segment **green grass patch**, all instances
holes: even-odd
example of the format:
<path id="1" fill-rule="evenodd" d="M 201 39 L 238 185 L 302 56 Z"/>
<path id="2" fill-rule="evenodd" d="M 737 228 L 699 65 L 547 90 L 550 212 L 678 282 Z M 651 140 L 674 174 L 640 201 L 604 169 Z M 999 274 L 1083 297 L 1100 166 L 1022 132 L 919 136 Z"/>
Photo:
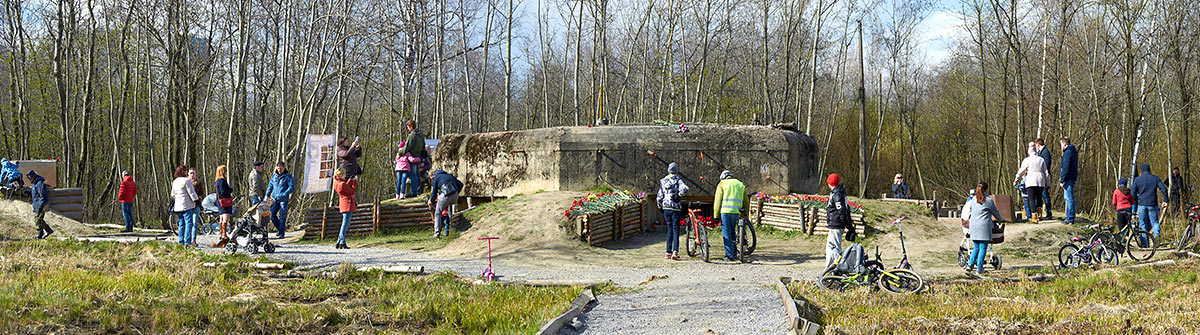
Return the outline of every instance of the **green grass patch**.
<path id="1" fill-rule="evenodd" d="M 891 295 L 878 290 L 860 289 L 843 292 L 824 291 L 808 281 L 789 284 L 792 296 L 805 298 L 820 309 L 816 322 L 836 330 L 832 333 L 867 334 L 936 334 L 987 333 L 1022 334 L 1131 333 L 1196 333 L 1200 328 L 1200 322 L 1194 314 L 1200 305 L 1194 298 L 1200 291 L 1200 267 L 1195 262 L 1184 261 L 1178 266 L 1154 268 L 1129 269 L 1100 273 L 1087 269 L 1078 269 L 1060 273 L 1065 277 L 1047 282 L 1024 281 L 1012 283 L 945 284 L 932 286 L 932 292 L 916 295 Z M 1025 275 L 1053 272 L 1050 268 L 1020 270 Z"/>
<path id="2" fill-rule="evenodd" d="M 388 275 L 380 271 L 358 272 L 344 265 L 335 279 L 318 276 L 301 279 L 269 279 L 263 271 L 249 269 L 242 264 L 251 259 L 243 255 L 210 255 L 167 243 L 120 244 L 107 242 L 33 241 L 2 244 L 4 258 L 0 262 L 0 311 L 0 330 L 6 333 L 210 333 L 280 334 L 391 333 L 437 334 L 490 333 L 534 333 L 543 322 L 565 310 L 582 287 L 556 287 L 544 288 L 469 284 L 445 272 L 427 276 Z M 199 266 L 204 261 L 230 262 L 223 266 L 210 268 Z"/>
<path id="3" fill-rule="evenodd" d="M 583 192 L 596 193 L 601 193 L 614 192 L 616 189 L 609 185 L 597 185 L 590 188 L 579 190 Z"/>
<path id="4" fill-rule="evenodd" d="M 800 236 L 805 236 L 804 232 L 796 230 L 784 230 L 764 224 L 754 226 L 756 234 L 778 238 L 783 239 L 791 239 Z"/>
<path id="5" fill-rule="evenodd" d="M 436 250 L 444 247 L 459 236 L 459 232 L 454 229 L 450 229 L 450 235 L 436 239 L 432 238 L 433 230 L 430 226 L 421 226 L 419 227 L 407 227 L 396 230 L 390 230 L 371 235 L 347 237 L 347 245 L 352 248 L 375 247 L 408 250 Z M 313 239 L 302 240 L 297 243 L 332 245 L 336 244 L 337 236 L 333 235 L 323 240 Z"/>

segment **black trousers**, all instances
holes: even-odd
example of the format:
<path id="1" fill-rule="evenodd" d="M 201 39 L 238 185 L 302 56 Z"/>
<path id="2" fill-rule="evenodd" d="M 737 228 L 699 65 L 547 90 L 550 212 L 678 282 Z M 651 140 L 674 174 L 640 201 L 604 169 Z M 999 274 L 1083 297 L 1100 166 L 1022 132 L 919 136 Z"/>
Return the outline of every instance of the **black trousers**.
<path id="1" fill-rule="evenodd" d="M 1036 213 L 1040 209 L 1043 203 L 1043 199 L 1042 198 L 1045 187 L 1026 187 L 1027 193 L 1029 198 L 1030 204 L 1029 208 Z M 1029 215 L 1032 216 L 1032 214 Z"/>

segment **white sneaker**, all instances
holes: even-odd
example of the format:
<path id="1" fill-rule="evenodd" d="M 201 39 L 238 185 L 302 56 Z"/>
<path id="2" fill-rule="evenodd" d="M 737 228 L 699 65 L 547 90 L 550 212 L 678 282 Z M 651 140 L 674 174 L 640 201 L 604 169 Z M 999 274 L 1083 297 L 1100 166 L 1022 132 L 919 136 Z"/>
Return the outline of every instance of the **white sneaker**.
<path id="1" fill-rule="evenodd" d="M 436 233 L 431 236 L 433 239 L 437 239 L 440 238 L 440 235 Z"/>

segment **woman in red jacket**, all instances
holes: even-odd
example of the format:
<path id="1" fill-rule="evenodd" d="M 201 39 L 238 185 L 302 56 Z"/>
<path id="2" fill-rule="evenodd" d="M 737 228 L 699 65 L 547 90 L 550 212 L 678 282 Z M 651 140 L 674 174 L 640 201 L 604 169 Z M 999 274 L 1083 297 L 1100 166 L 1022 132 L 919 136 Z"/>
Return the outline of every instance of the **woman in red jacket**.
<path id="1" fill-rule="evenodd" d="M 122 180 L 119 187 L 118 196 L 123 218 L 125 223 L 125 229 L 121 232 L 133 232 L 133 203 L 137 193 L 137 187 L 129 171 L 122 171 Z"/>
<path id="2" fill-rule="evenodd" d="M 356 209 L 355 194 L 357 190 L 358 179 L 347 179 L 347 170 L 340 168 L 335 171 L 334 177 L 333 188 L 339 197 L 339 208 L 342 215 L 342 223 L 340 229 L 339 236 L 335 248 L 340 249 L 349 249 L 346 243 L 346 236 L 353 212 Z"/>

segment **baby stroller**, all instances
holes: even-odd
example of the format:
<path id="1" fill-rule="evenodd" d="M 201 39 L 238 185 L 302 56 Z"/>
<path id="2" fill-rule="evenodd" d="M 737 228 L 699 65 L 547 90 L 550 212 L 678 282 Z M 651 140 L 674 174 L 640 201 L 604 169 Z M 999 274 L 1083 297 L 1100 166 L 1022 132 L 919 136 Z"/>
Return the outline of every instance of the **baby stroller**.
<path id="1" fill-rule="evenodd" d="M 969 212 L 966 205 L 964 205 L 962 215 L 962 228 L 964 237 L 960 242 L 958 249 L 958 266 L 965 267 L 969 263 L 969 259 L 974 247 L 969 231 Z M 994 245 L 1004 242 L 1004 225 L 999 225 L 998 227 L 994 227 L 992 233 L 991 240 L 985 252 L 985 265 L 991 265 L 997 270 L 1002 269 L 1002 261 L 1000 256 L 993 249 Z"/>
<path id="2" fill-rule="evenodd" d="M 226 250 L 231 253 L 236 253 L 239 248 L 248 254 L 258 254 L 260 246 L 265 253 L 274 253 L 276 245 L 269 241 L 266 224 L 269 220 L 269 212 L 272 201 L 269 199 L 265 199 L 246 211 L 241 218 L 236 219 L 234 224 L 236 228 L 229 234 L 230 240 L 226 245 Z"/>
<path id="3" fill-rule="evenodd" d="M 196 216 L 197 235 L 206 235 L 211 234 L 218 229 L 219 217 L 221 213 L 221 208 L 219 207 L 216 193 L 209 193 L 201 202 L 201 206 L 200 210 L 203 215 Z"/>

